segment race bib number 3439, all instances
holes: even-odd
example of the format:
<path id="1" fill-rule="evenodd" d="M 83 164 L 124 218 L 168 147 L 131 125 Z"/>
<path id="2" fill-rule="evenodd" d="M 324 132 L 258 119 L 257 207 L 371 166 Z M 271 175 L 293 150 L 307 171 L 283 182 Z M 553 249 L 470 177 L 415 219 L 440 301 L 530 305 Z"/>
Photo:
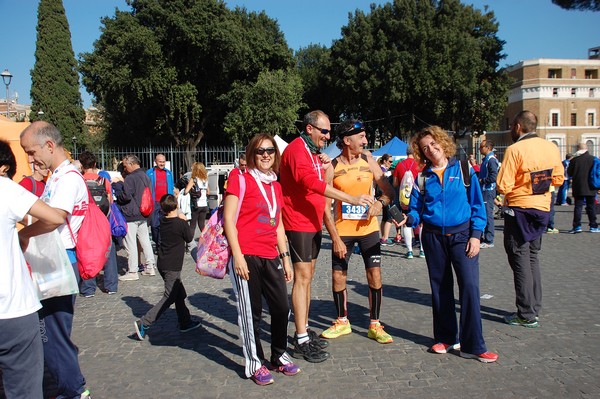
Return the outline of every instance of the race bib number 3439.
<path id="1" fill-rule="evenodd" d="M 352 205 L 348 203 L 342 202 L 341 208 L 342 214 L 342 219 L 347 220 L 364 220 L 368 218 L 367 211 L 368 213 L 368 207 L 360 205 Z"/>

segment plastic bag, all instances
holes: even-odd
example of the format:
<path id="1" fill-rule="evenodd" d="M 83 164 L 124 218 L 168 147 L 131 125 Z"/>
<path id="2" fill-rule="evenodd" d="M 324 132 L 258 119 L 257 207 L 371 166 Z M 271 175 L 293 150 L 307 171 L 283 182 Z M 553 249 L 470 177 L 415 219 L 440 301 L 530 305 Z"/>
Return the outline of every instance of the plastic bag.
<path id="1" fill-rule="evenodd" d="M 27 250 L 24 254 L 26 260 L 30 266 L 32 273 L 32 277 L 40 300 L 67 295 L 79 293 L 78 283 L 73 268 L 58 232 L 55 230 L 51 232 L 30 238 Z"/>

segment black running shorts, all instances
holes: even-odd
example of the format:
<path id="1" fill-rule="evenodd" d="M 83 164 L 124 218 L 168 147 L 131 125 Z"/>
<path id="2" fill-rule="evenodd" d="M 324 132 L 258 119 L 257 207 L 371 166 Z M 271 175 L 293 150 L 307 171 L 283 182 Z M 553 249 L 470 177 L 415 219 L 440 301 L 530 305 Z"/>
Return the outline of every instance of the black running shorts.
<path id="1" fill-rule="evenodd" d="M 320 250 L 322 238 L 322 232 L 308 232 L 286 231 L 286 235 L 288 239 L 290 254 L 292 263 L 307 262 L 312 262 L 312 260 L 317 259 Z"/>

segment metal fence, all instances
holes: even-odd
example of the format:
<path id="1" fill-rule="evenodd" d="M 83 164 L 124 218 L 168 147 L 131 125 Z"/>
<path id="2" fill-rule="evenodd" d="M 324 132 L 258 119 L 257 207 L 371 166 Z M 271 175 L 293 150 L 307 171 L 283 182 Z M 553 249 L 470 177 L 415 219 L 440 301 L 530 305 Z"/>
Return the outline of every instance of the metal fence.
<path id="1" fill-rule="evenodd" d="M 147 146 L 122 148 L 110 148 L 104 147 L 92 153 L 96 156 L 98 167 L 103 170 L 114 171 L 119 163 L 125 155 L 132 154 L 136 155 L 140 160 L 142 167 L 146 169 L 153 167 L 154 163 L 154 159 L 157 154 L 164 154 L 169 166 L 168 167 L 172 172 L 175 179 L 189 171 L 189 169 L 186 165 L 186 152 L 183 148 L 173 147 L 162 147 L 149 145 Z M 240 151 L 244 151 L 244 148 L 240 148 L 236 146 L 210 147 L 205 146 L 201 147 L 197 147 L 197 151 L 193 153 L 194 161 L 204 163 L 207 167 L 215 165 L 232 164 L 239 156 Z M 72 158 L 77 158 L 78 153 L 74 153 Z"/>

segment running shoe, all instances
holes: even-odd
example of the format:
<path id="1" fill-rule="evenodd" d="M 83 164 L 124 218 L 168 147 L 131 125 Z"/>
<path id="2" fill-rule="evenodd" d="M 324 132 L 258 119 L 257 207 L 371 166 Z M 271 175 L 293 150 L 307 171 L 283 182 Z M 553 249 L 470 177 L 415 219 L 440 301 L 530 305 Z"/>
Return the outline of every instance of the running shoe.
<path id="1" fill-rule="evenodd" d="M 383 246 L 393 246 L 395 244 L 393 240 L 388 238 L 389 239 L 383 240 L 385 239 L 380 239 L 380 245 Z"/>
<path id="2" fill-rule="evenodd" d="M 379 323 L 377 323 L 370 326 L 368 332 L 368 338 L 376 340 L 379 344 L 387 344 L 393 342 L 393 338 L 389 334 L 384 331 L 384 327 Z"/>
<path id="3" fill-rule="evenodd" d="M 180 332 L 184 333 L 187 332 L 191 331 L 200 327 L 201 325 L 202 324 L 198 321 L 190 321 L 189 323 L 183 326 L 180 326 Z"/>
<path id="4" fill-rule="evenodd" d="M 460 343 L 452 344 L 447 344 L 440 342 L 435 344 L 430 348 L 431 352 L 439 354 L 445 354 L 452 350 L 459 350 L 460 348 Z"/>
<path id="5" fill-rule="evenodd" d="M 504 318 L 505 322 L 510 325 L 514 325 L 526 327 L 530 328 L 534 328 L 538 327 L 539 323 L 536 319 L 531 320 L 527 320 L 522 318 L 515 313 Z"/>
<path id="6" fill-rule="evenodd" d="M 132 281 L 139 280 L 139 277 L 137 272 L 129 272 L 125 274 L 118 277 L 118 280 L 121 281 Z"/>
<path id="7" fill-rule="evenodd" d="M 324 331 L 321 335 L 324 338 L 330 339 L 334 339 L 344 335 L 349 335 L 352 331 L 351 326 L 348 320 L 344 322 L 336 319 L 331 327 Z"/>
<path id="8" fill-rule="evenodd" d="M 412 251 L 408 251 L 406 255 L 407 260 L 408 259 L 412 259 L 414 258 L 413 253 Z"/>
<path id="9" fill-rule="evenodd" d="M 590 230 L 591 233 L 599 233 L 600 231 L 600 227 L 591 227 Z"/>
<path id="10" fill-rule="evenodd" d="M 569 234 L 577 234 L 582 232 L 582 230 L 581 226 L 577 226 L 579 227 L 575 227 L 568 231 Z"/>
<path id="11" fill-rule="evenodd" d="M 402 242 L 402 237 L 395 237 L 393 240 L 394 243 L 397 244 L 401 244 Z"/>
<path id="12" fill-rule="evenodd" d="M 263 365 L 249 378 L 253 381 L 258 385 L 262 385 L 260 386 L 272 384 L 274 381 L 272 376 L 268 369 Z"/>
<path id="13" fill-rule="evenodd" d="M 497 354 L 488 351 L 481 354 L 474 354 L 466 353 L 461 351 L 460 354 L 461 357 L 469 359 L 475 359 L 481 362 L 486 363 L 491 363 L 497 361 L 497 360 L 499 356 Z"/>
<path id="14" fill-rule="evenodd" d="M 480 249 L 493 248 L 494 248 L 494 243 L 485 243 L 485 242 L 480 244 Z"/>
<path id="15" fill-rule="evenodd" d="M 146 335 L 146 331 L 147 327 L 146 327 L 142 324 L 141 320 L 136 320 L 134 323 L 136 335 L 138 339 L 138 340 L 143 341 Z"/>
<path id="16" fill-rule="evenodd" d="M 420 250 L 419 254 L 419 258 L 425 258 L 426 256 L 425 257 L 425 252 L 422 250 Z"/>
<path id="17" fill-rule="evenodd" d="M 155 268 L 153 267 L 146 267 L 144 271 L 141 272 L 141 275 L 148 276 L 155 276 L 156 274 Z"/>
<path id="18" fill-rule="evenodd" d="M 547 228 L 547 229 L 546 233 L 549 234 L 555 234 L 559 233 L 559 230 L 555 228 Z"/>
<path id="19" fill-rule="evenodd" d="M 80 399 L 92 399 L 91 394 L 88 388 L 80 395 Z"/>
<path id="20" fill-rule="evenodd" d="M 309 328 L 307 328 L 307 332 L 309 336 L 309 339 L 317 346 L 322 349 L 324 349 L 329 346 L 329 342 L 326 339 L 320 338 L 318 334 L 314 331 Z"/>
<path id="21" fill-rule="evenodd" d="M 293 376 L 301 372 L 301 370 L 298 366 L 291 362 L 286 364 L 278 366 L 272 365 L 270 369 L 276 372 L 282 373 L 287 376 Z"/>
<path id="22" fill-rule="evenodd" d="M 330 357 L 329 353 L 324 351 L 315 344 L 309 339 L 309 340 L 299 345 L 297 338 L 293 340 L 294 349 L 292 352 L 292 357 L 299 359 L 302 358 L 309 362 L 314 363 L 318 363 L 322 362 L 326 360 Z"/>

